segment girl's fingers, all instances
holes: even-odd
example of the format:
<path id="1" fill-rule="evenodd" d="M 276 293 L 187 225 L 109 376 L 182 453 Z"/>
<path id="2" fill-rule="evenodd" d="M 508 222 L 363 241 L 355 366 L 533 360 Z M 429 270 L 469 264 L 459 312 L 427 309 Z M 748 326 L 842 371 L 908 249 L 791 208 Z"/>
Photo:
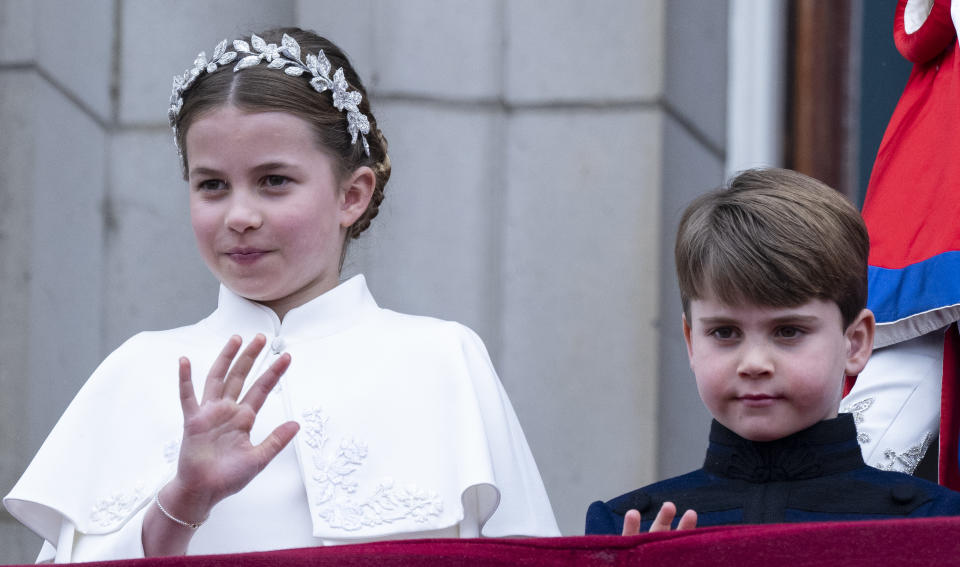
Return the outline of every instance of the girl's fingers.
<path id="1" fill-rule="evenodd" d="M 283 353 L 254 384 L 245 395 L 241 403 L 249 405 L 255 413 L 259 411 L 268 395 L 276 385 L 289 366 L 291 361 L 291 356 L 287 353 Z"/>
<path id="2" fill-rule="evenodd" d="M 185 418 L 195 413 L 198 409 L 198 404 L 195 395 L 191 374 L 190 360 L 182 356 L 179 360 L 179 391 L 182 410 Z"/>
<path id="3" fill-rule="evenodd" d="M 242 390 L 245 381 L 256 359 L 266 342 L 265 336 L 258 333 L 251 341 L 236 360 L 228 372 L 223 384 L 222 398 L 236 400 Z"/>
<path id="4" fill-rule="evenodd" d="M 258 453 L 259 471 L 263 470 L 295 436 L 299 429 L 299 424 L 293 421 L 290 421 L 280 425 L 262 442 L 256 448 Z"/>
<path id="5" fill-rule="evenodd" d="M 226 344 L 212 365 L 205 382 L 202 403 L 213 399 L 217 399 L 222 396 L 224 379 L 227 375 L 231 363 L 239 350 L 242 340 L 239 336 L 233 335 L 228 340 Z"/>

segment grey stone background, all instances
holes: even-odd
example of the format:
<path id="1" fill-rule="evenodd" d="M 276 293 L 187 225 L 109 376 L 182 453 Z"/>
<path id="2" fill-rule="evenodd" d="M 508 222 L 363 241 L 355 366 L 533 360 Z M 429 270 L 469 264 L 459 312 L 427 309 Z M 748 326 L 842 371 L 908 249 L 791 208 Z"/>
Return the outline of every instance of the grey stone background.
<path id="1" fill-rule="evenodd" d="M 728 2 L 691 0 L 93 0 L 0 0 L 0 494 L 10 489 L 72 396 L 103 357 L 134 332 L 188 324 L 214 308 L 218 286 L 193 248 L 186 197 L 166 119 L 171 78 L 224 37 L 290 23 L 315 30 L 342 45 L 367 83 L 376 115 L 390 143 L 393 173 L 380 215 L 366 235 L 352 245 L 345 272 L 364 272 L 380 304 L 397 310 L 460 320 L 483 336 L 527 434 L 564 534 L 581 534 L 587 504 L 699 465 L 705 445 L 708 417 L 697 397 L 679 330 L 679 302 L 673 281 L 672 238 L 679 213 L 691 197 L 723 182 L 726 132 Z M 34 560 L 40 541 L 0 511 L 0 563 Z"/>

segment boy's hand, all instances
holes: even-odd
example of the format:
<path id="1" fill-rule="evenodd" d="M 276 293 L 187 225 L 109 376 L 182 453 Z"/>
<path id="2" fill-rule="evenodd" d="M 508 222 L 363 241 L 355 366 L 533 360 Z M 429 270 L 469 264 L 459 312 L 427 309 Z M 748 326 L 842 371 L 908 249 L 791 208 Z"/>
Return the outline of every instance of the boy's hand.
<path id="1" fill-rule="evenodd" d="M 670 531 L 672 522 L 676 514 L 676 506 L 671 502 L 665 502 L 662 506 L 650 527 L 649 532 Z M 625 514 L 622 536 L 635 535 L 640 533 L 641 520 L 641 515 L 636 509 L 631 509 Z M 692 529 L 696 527 L 697 521 L 697 513 L 693 510 L 687 510 L 680 519 L 677 529 L 680 530 Z"/>

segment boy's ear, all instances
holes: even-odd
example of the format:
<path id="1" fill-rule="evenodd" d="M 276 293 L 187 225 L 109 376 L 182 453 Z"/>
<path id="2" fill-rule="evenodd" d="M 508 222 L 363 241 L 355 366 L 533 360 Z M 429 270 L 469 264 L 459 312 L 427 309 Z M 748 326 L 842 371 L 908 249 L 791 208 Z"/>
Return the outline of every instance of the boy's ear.
<path id="1" fill-rule="evenodd" d="M 847 361 L 845 372 L 847 376 L 855 376 L 863 370 L 872 351 L 876 324 L 874 314 L 868 309 L 863 309 L 845 331 L 845 338 L 847 342 Z"/>
<path id="2" fill-rule="evenodd" d="M 352 172 L 348 178 L 344 180 L 341 186 L 340 205 L 341 219 L 340 223 L 342 228 L 347 228 L 353 225 L 367 209 L 376 184 L 376 175 L 370 167 L 362 166 Z"/>
<path id="3" fill-rule="evenodd" d="M 691 328 L 686 318 L 686 314 L 682 312 L 682 324 L 684 337 L 686 344 L 688 354 L 688 358 L 692 364 L 692 356 L 691 333 Z"/>

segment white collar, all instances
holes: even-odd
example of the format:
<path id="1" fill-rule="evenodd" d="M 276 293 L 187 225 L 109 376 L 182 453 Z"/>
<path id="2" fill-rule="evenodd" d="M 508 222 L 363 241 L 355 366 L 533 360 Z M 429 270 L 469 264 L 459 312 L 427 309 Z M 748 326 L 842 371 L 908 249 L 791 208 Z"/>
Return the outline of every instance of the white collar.
<path id="1" fill-rule="evenodd" d="M 289 311 L 282 322 L 273 310 L 257 302 L 241 297 L 221 284 L 217 309 L 200 324 L 208 326 L 218 334 L 237 334 L 247 337 L 259 332 L 274 335 L 293 335 L 305 338 L 318 338 L 335 334 L 353 326 L 379 309 L 366 284 L 364 276 L 360 273 L 308 302 Z"/>

